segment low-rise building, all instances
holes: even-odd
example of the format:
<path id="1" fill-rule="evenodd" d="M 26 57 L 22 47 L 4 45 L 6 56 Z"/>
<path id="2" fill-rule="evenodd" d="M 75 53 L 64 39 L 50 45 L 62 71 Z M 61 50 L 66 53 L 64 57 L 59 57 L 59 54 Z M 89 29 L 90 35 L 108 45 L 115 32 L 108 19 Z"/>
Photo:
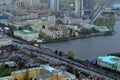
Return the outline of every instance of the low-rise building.
<path id="1" fill-rule="evenodd" d="M 115 70 L 120 71 L 120 58 L 115 56 L 104 56 L 102 57 L 98 57 L 97 62 L 97 64 L 103 67 Z"/>
<path id="2" fill-rule="evenodd" d="M 12 61 L 6 61 L 8 62 L 4 62 L 4 64 L 9 66 L 10 67 L 14 67 L 16 64 L 16 62 Z"/>
<path id="3" fill-rule="evenodd" d="M 53 39 L 58 38 L 62 38 L 63 34 L 63 31 L 59 30 L 49 30 L 43 29 L 42 32 L 47 36 L 51 37 Z"/>
<path id="4" fill-rule="evenodd" d="M 61 71 L 51 67 L 48 65 L 41 65 L 41 67 L 32 68 L 23 70 L 17 71 L 12 72 L 11 75 L 14 79 L 15 80 L 24 80 L 25 77 L 28 77 L 28 79 L 37 80 L 76 80 L 76 76 L 72 74 L 65 71 Z"/>
<path id="5" fill-rule="evenodd" d="M 2 33 L 0 33 L 0 46 L 5 46 L 12 45 L 12 38 L 9 37 Z"/>
<path id="6" fill-rule="evenodd" d="M 27 41 L 37 40 L 35 39 L 39 37 L 39 34 L 36 32 L 32 30 L 24 29 L 22 30 L 18 30 L 14 31 L 14 36 L 20 37 L 21 38 Z"/>
<path id="7" fill-rule="evenodd" d="M 40 67 L 35 67 L 37 68 L 33 68 L 21 70 L 12 72 L 11 75 L 14 79 L 15 80 L 24 80 L 24 77 L 28 77 L 28 79 L 32 79 L 32 77 L 40 75 L 43 73 L 43 69 Z"/>

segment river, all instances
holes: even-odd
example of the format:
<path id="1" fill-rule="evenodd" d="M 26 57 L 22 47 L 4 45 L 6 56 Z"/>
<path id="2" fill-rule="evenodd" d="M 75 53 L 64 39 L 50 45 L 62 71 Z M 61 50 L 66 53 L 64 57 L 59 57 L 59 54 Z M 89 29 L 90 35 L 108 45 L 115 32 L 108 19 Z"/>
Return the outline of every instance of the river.
<path id="1" fill-rule="evenodd" d="M 97 58 L 99 56 L 103 56 L 108 54 L 109 53 L 120 52 L 120 21 L 117 21 L 115 26 L 115 30 L 117 33 L 115 35 L 109 36 L 93 37 L 92 38 L 80 39 L 75 40 L 67 41 L 62 42 L 54 43 L 43 44 L 43 46 L 56 50 L 56 49 L 60 51 L 62 51 L 66 53 L 69 51 L 73 51 L 75 55 L 75 57 L 82 59 L 88 59 L 92 60 Z"/>

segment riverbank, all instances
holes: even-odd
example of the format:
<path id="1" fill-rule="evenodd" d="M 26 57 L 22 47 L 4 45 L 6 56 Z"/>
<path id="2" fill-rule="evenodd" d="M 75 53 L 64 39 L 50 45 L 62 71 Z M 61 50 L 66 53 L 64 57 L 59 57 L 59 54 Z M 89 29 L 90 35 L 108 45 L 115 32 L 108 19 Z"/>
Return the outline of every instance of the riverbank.
<path id="1" fill-rule="evenodd" d="M 117 33 L 115 32 L 117 31 L 107 31 L 109 32 L 104 32 L 94 33 L 88 34 L 84 34 L 74 37 L 62 38 L 56 39 L 44 40 L 41 42 L 39 43 L 44 44 L 51 43 L 60 42 L 73 40 L 80 39 L 89 38 L 94 37 L 107 36 L 111 36 Z"/>

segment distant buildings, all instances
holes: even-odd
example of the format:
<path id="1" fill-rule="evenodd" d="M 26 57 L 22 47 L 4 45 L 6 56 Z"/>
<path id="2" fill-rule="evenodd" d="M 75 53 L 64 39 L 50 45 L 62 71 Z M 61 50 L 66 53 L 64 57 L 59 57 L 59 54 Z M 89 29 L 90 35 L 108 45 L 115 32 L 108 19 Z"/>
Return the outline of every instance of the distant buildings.
<path id="1" fill-rule="evenodd" d="M 83 0 L 83 4 L 84 16 L 85 20 L 86 19 L 90 18 L 91 14 L 92 16 L 94 4 L 93 0 Z"/>
<path id="2" fill-rule="evenodd" d="M 84 18 L 89 18 L 91 16 L 93 9 L 93 4 L 94 6 L 93 1 L 94 0 L 75 0 L 75 13 L 77 17 L 81 18 L 86 17 Z"/>
<path id="3" fill-rule="evenodd" d="M 16 7 L 20 9 L 24 9 L 26 6 L 27 5 L 25 0 L 16 0 L 15 3 Z"/>
<path id="4" fill-rule="evenodd" d="M 40 4 L 40 0 L 27 0 L 27 2 L 31 5 L 36 5 Z"/>
<path id="5" fill-rule="evenodd" d="M 77 17 L 82 17 L 84 15 L 83 6 L 83 0 L 75 0 L 75 13 Z"/>
<path id="6" fill-rule="evenodd" d="M 59 12 L 60 10 L 60 0 L 50 0 L 50 8 L 51 8 L 53 12 Z"/>

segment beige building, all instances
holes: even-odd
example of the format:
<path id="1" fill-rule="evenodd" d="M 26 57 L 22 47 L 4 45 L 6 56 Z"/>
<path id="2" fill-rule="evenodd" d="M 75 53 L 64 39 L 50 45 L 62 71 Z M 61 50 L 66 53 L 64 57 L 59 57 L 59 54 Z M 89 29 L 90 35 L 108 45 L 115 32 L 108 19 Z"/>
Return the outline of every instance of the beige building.
<path id="1" fill-rule="evenodd" d="M 23 70 L 17 71 L 12 72 L 11 75 L 14 79 L 21 80 L 23 80 L 27 75 L 28 77 L 28 79 L 37 80 L 76 80 L 76 76 L 72 74 L 65 71 L 61 71 L 51 67 L 48 65 L 41 65 L 41 67 L 32 68 Z"/>

